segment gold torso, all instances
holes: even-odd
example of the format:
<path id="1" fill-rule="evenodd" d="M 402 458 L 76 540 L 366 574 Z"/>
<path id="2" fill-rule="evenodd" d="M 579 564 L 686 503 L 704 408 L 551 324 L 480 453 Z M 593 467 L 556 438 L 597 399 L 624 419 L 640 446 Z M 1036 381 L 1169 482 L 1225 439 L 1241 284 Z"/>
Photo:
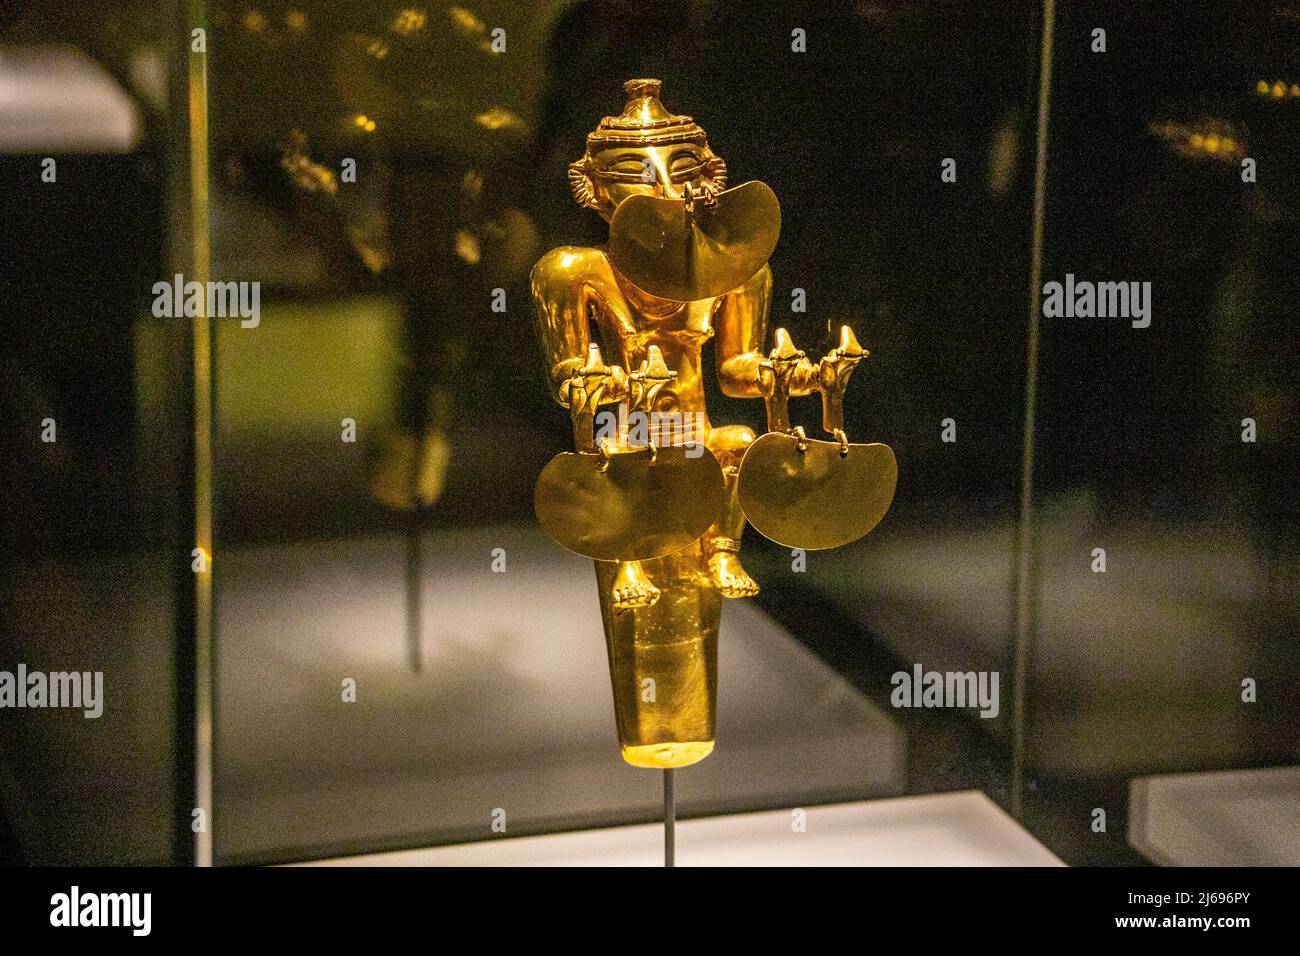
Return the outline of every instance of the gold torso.
<path id="1" fill-rule="evenodd" d="M 653 411 L 706 413 L 703 383 L 702 352 L 704 345 L 714 334 L 713 319 L 719 300 L 715 298 L 690 302 L 677 302 L 652 296 L 636 288 L 611 265 L 603 249 L 586 250 L 601 260 L 609 271 L 622 295 L 605 304 L 606 315 L 597 314 L 596 319 L 606 354 L 618 356 L 614 361 L 626 368 L 636 368 L 644 359 L 650 346 L 658 346 L 668 367 L 676 372 L 676 377 L 665 385 L 654 401 Z"/>

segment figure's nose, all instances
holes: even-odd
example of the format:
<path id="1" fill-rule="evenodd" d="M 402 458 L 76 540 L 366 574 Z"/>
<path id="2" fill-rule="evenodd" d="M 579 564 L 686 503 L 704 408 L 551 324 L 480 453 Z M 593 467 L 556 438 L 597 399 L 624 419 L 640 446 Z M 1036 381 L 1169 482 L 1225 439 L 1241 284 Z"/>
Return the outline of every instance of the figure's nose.
<path id="1" fill-rule="evenodd" d="M 680 186 L 673 182 L 669 171 L 667 162 L 663 159 L 651 159 L 651 164 L 654 171 L 655 181 L 662 196 L 669 199 L 682 199 L 684 194 Z"/>

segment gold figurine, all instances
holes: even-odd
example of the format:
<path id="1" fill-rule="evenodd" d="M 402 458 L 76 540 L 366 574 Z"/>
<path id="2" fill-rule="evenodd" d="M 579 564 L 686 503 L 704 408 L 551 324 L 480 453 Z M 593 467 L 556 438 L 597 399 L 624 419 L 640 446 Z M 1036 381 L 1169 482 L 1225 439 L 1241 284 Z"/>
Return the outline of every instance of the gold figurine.
<path id="1" fill-rule="evenodd" d="M 722 599 L 753 596 L 759 589 L 738 558 L 746 517 L 760 533 L 790 547 L 830 548 L 861 537 L 881 519 L 892 500 L 898 471 L 888 446 L 850 444 L 843 428 L 843 390 L 852 369 L 867 355 L 846 325 L 837 348 L 815 364 L 778 328 L 771 353 L 763 351 L 772 283 L 768 261 L 780 234 L 780 208 L 770 188 L 757 181 L 726 189 L 726 168 L 692 118 L 670 114 L 660 102 L 658 79 L 628 80 L 624 112 L 602 120 L 568 174 L 575 200 L 611 223 L 608 249 L 557 247 L 535 264 L 531 279 L 537 328 L 553 397 L 572 415 L 576 452 L 558 455 L 540 475 L 534 500 L 541 525 L 561 545 L 595 560 L 622 756 L 634 766 L 668 769 L 703 760 L 714 748 L 718 631 Z M 769 432 L 759 438 L 745 425 L 712 426 L 706 415 L 701 350 L 714 337 L 718 380 L 725 395 L 766 400 Z M 820 391 L 829 441 L 812 439 L 788 421 L 787 398 Z M 601 342 L 590 340 L 593 322 Z"/>

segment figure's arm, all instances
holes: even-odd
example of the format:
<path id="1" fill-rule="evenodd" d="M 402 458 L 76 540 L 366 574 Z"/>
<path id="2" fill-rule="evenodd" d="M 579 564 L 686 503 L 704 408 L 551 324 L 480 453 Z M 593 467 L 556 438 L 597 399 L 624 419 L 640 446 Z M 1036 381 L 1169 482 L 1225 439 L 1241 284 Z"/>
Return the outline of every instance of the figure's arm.
<path id="1" fill-rule="evenodd" d="M 771 297 L 772 280 L 770 267 L 765 265 L 746 284 L 722 297 L 715 312 L 716 348 L 719 381 L 723 393 L 731 397 L 748 398 L 762 398 L 759 382 L 759 366 L 768 360 L 770 354 L 764 348 L 767 336 L 767 320 Z M 819 390 L 817 367 L 805 357 L 800 359 L 791 378 L 790 395 L 805 395 Z"/>
<path id="2" fill-rule="evenodd" d="M 567 408 L 569 381 L 587 364 L 590 341 L 590 321 L 593 311 L 604 312 L 607 308 L 601 296 L 609 291 L 608 265 L 599 250 L 573 247 L 559 247 L 546 254 L 535 266 L 531 275 L 531 292 L 535 309 L 535 322 L 552 398 Z M 610 382 L 601 401 L 619 401 L 623 370 L 617 366 L 610 366 Z"/>

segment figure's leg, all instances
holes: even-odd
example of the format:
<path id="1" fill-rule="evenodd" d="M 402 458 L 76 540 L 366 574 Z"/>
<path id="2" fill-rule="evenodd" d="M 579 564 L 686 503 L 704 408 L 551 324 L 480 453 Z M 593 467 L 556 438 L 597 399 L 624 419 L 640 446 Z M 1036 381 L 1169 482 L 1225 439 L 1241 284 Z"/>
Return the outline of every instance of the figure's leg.
<path id="1" fill-rule="evenodd" d="M 614 610 L 619 612 L 654 605 L 660 596 L 660 590 L 651 582 L 640 561 L 618 562 L 618 567 L 613 581 L 611 597 Z"/>
<path id="2" fill-rule="evenodd" d="M 724 597 L 737 598 L 752 596 L 758 593 L 759 587 L 741 565 L 738 555 L 745 518 L 738 501 L 737 484 L 740 463 L 745 452 L 757 437 L 747 426 L 733 425 L 712 429 L 706 443 L 722 467 L 726 490 L 722 513 L 704 537 L 704 551 L 710 576 L 714 585 Z"/>

